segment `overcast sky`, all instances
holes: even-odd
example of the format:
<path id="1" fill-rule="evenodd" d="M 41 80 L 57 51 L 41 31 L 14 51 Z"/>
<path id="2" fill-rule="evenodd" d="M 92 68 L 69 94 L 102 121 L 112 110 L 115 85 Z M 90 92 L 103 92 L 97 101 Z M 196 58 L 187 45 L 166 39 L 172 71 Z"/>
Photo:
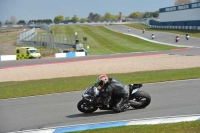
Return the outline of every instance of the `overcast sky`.
<path id="1" fill-rule="evenodd" d="M 70 18 L 76 15 L 80 18 L 87 18 L 90 12 L 97 13 L 101 15 L 104 15 L 106 11 L 114 15 L 118 15 L 121 11 L 123 15 L 127 16 L 131 13 L 137 11 L 143 12 L 148 11 L 156 11 L 160 8 L 172 6 L 174 5 L 175 0 L 0 0 L 0 21 L 10 20 L 10 16 L 15 16 L 17 20 L 49 19 L 53 20 L 55 16 L 59 15 L 63 15 L 64 17 L 69 16 Z"/>

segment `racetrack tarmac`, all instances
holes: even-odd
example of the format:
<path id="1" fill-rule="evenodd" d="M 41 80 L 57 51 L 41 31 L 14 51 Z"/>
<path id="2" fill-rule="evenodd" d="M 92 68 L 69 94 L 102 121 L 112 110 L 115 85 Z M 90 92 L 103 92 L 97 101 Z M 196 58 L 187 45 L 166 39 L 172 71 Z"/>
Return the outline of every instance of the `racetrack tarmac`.
<path id="1" fill-rule="evenodd" d="M 146 108 L 137 110 L 131 109 L 121 113 L 116 114 L 111 111 L 98 111 L 91 114 L 84 114 L 78 111 L 77 106 L 78 101 L 81 100 L 81 96 L 84 91 L 77 92 L 48 95 L 31 97 L 20 98 L 16 99 L 0 100 L 0 133 L 15 131 L 44 128 L 62 126 L 78 124 L 92 123 L 101 122 L 111 121 L 124 120 L 155 117 L 168 116 L 181 115 L 200 114 L 200 106 L 199 102 L 200 98 L 199 96 L 200 92 L 199 85 L 200 87 L 200 78 L 195 80 L 178 81 L 172 82 L 167 82 L 151 84 L 144 84 L 140 91 L 145 91 L 149 93 L 152 97 L 152 101 L 150 105 Z"/>
<path id="2" fill-rule="evenodd" d="M 155 36 L 154 41 L 156 41 L 166 43 L 177 45 L 183 46 L 187 46 L 200 47 L 200 38 L 190 37 L 189 41 L 188 39 L 187 41 L 184 35 L 179 35 L 180 40 L 176 43 L 175 40 L 176 34 L 169 33 L 165 32 L 149 31 L 145 31 L 144 35 L 142 32 L 142 30 L 140 30 L 133 28 L 129 27 L 131 29 L 129 33 L 128 31 L 128 27 L 127 26 L 121 25 L 109 25 L 105 27 L 109 28 L 108 29 L 121 33 L 131 34 L 146 38 L 147 39 L 151 40 L 151 35 L 153 32 Z M 188 32 L 190 31 L 185 31 Z"/>

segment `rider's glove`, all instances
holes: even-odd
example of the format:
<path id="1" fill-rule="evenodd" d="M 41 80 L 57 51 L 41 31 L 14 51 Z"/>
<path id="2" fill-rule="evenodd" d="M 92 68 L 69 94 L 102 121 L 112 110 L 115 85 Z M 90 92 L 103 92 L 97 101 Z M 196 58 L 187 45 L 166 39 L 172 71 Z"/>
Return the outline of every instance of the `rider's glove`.
<path id="1" fill-rule="evenodd" d="M 95 83 L 94 86 L 97 87 L 100 85 L 97 83 Z"/>

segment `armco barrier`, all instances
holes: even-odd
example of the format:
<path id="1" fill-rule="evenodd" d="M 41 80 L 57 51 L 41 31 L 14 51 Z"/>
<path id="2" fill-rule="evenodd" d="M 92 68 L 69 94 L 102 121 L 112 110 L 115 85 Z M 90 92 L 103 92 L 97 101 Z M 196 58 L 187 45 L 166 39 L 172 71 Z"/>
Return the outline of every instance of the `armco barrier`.
<path id="1" fill-rule="evenodd" d="M 69 52 L 67 53 L 57 53 L 55 54 L 55 58 L 67 58 L 65 57 L 69 58 L 67 57 L 73 57 L 86 56 L 86 52 Z"/>
<path id="2" fill-rule="evenodd" d="M 16 60 L 16 55 L 0 55 L 0 61 L 7 61 Z"/>

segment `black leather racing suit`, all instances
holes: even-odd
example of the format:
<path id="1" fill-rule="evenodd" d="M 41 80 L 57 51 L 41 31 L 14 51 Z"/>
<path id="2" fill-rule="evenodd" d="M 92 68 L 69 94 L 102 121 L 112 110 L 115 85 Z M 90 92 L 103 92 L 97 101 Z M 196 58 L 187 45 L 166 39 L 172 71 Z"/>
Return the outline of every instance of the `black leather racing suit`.
<path id="1" fill-rule="evenodd" d="M 124 110 L 124 105 L 123 107 L 124 102 L 126 102 L 128 100 L 129 96 L 129 86 L 128 86 L 125 84 L 117 80 L 112 78 L 108 78 L 108 82 L 105 84 L 104 85 L 100 90 L 100 96 L 104 98 L 105 98 L 105 99 L 110 97 L 113 100 L 111 101 L 116 100 L 118 101 L 114 103 L 113 110 L 116 112 L 120 112 Z"/>

